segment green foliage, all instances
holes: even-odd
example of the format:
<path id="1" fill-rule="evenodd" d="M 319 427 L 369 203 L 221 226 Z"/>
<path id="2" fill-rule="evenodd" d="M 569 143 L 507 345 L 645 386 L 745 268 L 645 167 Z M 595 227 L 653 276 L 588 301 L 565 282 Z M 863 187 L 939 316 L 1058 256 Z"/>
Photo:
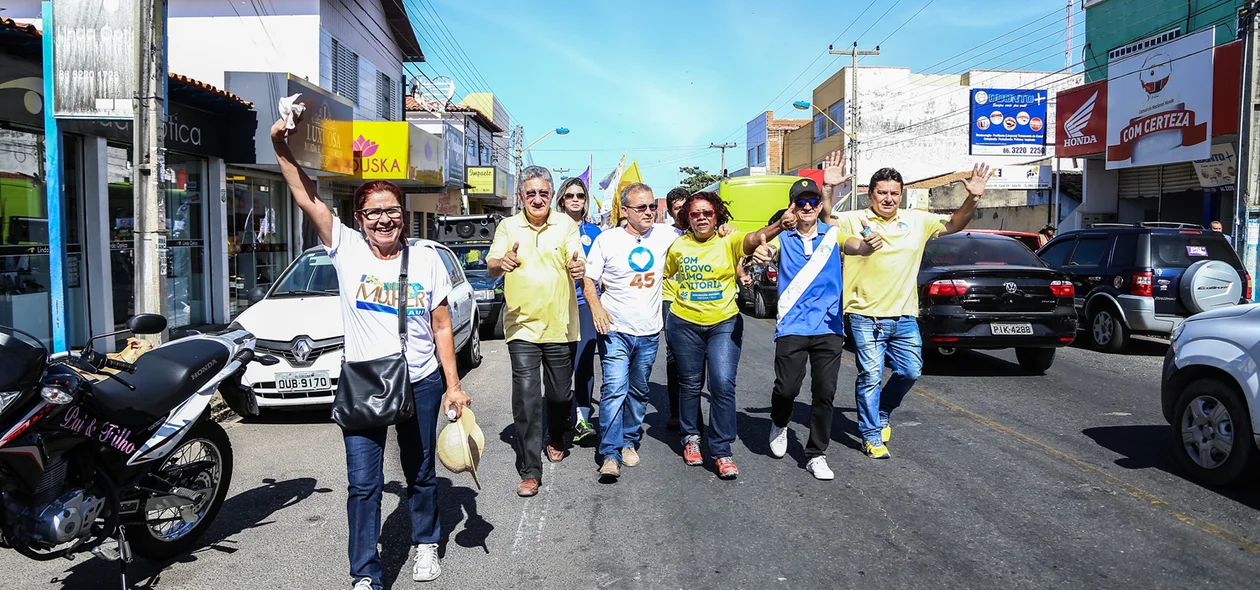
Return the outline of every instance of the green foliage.
<path id="1" fill-rule="evenodd" d="M 680 167 L 680 172 L 688 176 L 681 181 L 681 185 L 693 193 L 697 192 L 712 184 L 721 180 L 720 176 L 712 174 L 695 166 Z"/>

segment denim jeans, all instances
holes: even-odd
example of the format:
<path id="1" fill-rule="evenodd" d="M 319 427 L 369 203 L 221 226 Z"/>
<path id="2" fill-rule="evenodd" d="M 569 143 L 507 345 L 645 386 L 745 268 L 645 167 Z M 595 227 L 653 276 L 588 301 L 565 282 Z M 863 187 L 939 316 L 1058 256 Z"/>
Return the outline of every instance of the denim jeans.
<path id="1" fill-rule="evenodd" d="M 890 413 L 899 406 L 920 375 L 923 367 L 921 338 L 916 317 L 909 316 L 890 318 L 876 318 L 850 314 L 851 337 L 855 347 L 858 370 L 855 389 L 860 431 L 864 439 L 874 442 L 880 441 L 880 429 L 888 424 Z M 891 361 L 893 374 L 881 389 L 885 356 Z"/>
<path id="2" fill-rule="evenodd" d="M 573 390 L 574 408 L 592 408 L 592 394 L 594 386 L 594 367 L 599 335 L 595 328 L 589 306 L 581 304 L 578 309 L 581 330 L 576 352 L 574 358 L 574 379 Z"/>
<path id="3" fill-rule="evenodd" d="M 648 403 L 648 377 L 656 357 L 660 335 L 638 336 L 616 332 L 599 337 L 599 352 L 601 357 L 602 379 L 599 420 L 601 437 L 599 451 L 603 458 L 621 461 L 621 449 L 629 447 L 637 448 L 642 435 L 642 426 Z"/>
<path id="4" fill-rule="evenodd" d="M 742 346 L 743 324 L 742 316 L 738 315 L 711 326 L 701 326 L 672 315 L 667 320 L 667 336 L 677 358 L 680 384 L 680 418 L 683 440 L 699 433 L 700 394 L 707 366 L 707 375 L 710 394 L 710 418 L 707 432 L 710 454 L 715 459 L 732 456 L 731 445 L 736 437 L 737 422 L 735 381 Z"/>
<path id="5" fill-rule="evenodd" d="M 679 415 L 679 386 L 677 364 L 673 349 L 667 336 L 665 336 L 667 393 L 669 406 L 669 417 L 676 420 Z M 664 331 L 668 326 L 668 319 L 671 315 L 670 313 L 671 301 L 662 301 L 662 336 L 666 335 Z"/>
<path id="6" fill-rule="evenodd" d="M 377 547 L 381 528 L 381 506 L 384 480 L 383 463 L 388 427 L 381 427 L 367 430 L 342 430 L 346 454 L 348 485 L 347 513 L 349 528 L 348 553 L 352 581 L 370 577 L 378 588 L 382 579 L 382 565 Z M 438 481 L 435 472 L 435 449 L 437 416 L 445 389 L 443 377 L 440 370 L 411 385 L 417 410 L 414 418 L 395 425 L 401 463 L 407 486 L 407 498 L 412 528 L 411 541 L 413 545 L 439 543 L 440 527 L 437 498 Z"/>

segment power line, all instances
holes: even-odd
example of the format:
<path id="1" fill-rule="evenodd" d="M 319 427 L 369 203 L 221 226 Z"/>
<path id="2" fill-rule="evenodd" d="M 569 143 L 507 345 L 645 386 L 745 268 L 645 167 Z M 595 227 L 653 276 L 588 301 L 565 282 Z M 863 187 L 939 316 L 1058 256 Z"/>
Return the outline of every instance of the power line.
<path id="1" fill-rule="evenodd" d="M 936 0 L 928 0 L 921 8 L 899 26 L 891 33 L 884 38 L 883 40 L 876 44 L 877 47 L 882 46 L 898 32 L 908 24 Z"/>
<path id="2" fill-rule="evenodd" d="M 889 14 L 896 6 L 900 4 L 902 0 L 896 0 L 883 14 L 867 27 L 867 28 L 854 42 L 860 42 L 862 38 L 874 28 L 875 24 L 881 22 L 883 18 Z"/>

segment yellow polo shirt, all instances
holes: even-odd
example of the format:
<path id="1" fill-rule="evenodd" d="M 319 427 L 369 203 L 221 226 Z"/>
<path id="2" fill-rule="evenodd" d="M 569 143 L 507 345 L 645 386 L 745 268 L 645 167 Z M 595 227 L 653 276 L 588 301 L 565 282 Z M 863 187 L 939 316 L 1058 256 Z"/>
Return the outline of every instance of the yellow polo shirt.
<path id="1" fill-rule="evenodd" d="M 863 218 L 883 239 L 883 247 L 869 256 L 846 256 L 843 265 L 843 298 L 844 312 L 871 317 L 888 318 L 904 316 L 918 317 L 919 305 L 917 279 L 926 242 L 944 229 L 949 216 L 917 210 L 901 210 L 890 220 L 881 219 L 871 208 L 860 211 L 845 212 L 833 217 L 832 222 L 843 231 L 861 237 Z"/>
<path id="2" fill-rule="evenodd" d="M 675 240 L 666 257 L 664 276 L 675 278 L 675 297 L 670 309 L 671 313 L 689 322 L 704 326 L 711 326 L 739 314 L 736 296 L 736 264 L 745 255 L 743 247 L 744 232 L 734 231 L 723 238 L 715 235 L 703 242 L 697 241 L 693 234 L 688 233 Z"/>
<path id="3" fill-rule="evenodd" d="M 523 212 L 502 221 L 497 227 L 487 259 L 501 259 L 518 243 L 517 256 L 521 263 L 514 271 L 505 274 L 505 333 L 507 341 L 518 340 L 541 344 L 574 342 L 580 340 L 580 327 L 574 282 L 570 277 L 567 266 L 573 252 L 577 252 L 580 260 L 585 260 L 578 225 L 567 215 L 552 210 L 544 226 L 537 228 L 532 226 Z"/>

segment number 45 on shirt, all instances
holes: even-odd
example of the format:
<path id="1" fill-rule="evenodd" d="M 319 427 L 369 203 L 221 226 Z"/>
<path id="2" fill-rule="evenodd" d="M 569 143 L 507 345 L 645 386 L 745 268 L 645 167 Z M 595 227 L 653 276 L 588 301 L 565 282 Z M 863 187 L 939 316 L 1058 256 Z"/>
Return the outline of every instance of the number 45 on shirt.
<path id="1" fill-rule="evenodd" d="M 649 272 L 647 273 L 636 273 L 632 278 L 629 284 L 633 287 L 640 288 L 651 288 L 656 284 L 655 272 Z"/>

